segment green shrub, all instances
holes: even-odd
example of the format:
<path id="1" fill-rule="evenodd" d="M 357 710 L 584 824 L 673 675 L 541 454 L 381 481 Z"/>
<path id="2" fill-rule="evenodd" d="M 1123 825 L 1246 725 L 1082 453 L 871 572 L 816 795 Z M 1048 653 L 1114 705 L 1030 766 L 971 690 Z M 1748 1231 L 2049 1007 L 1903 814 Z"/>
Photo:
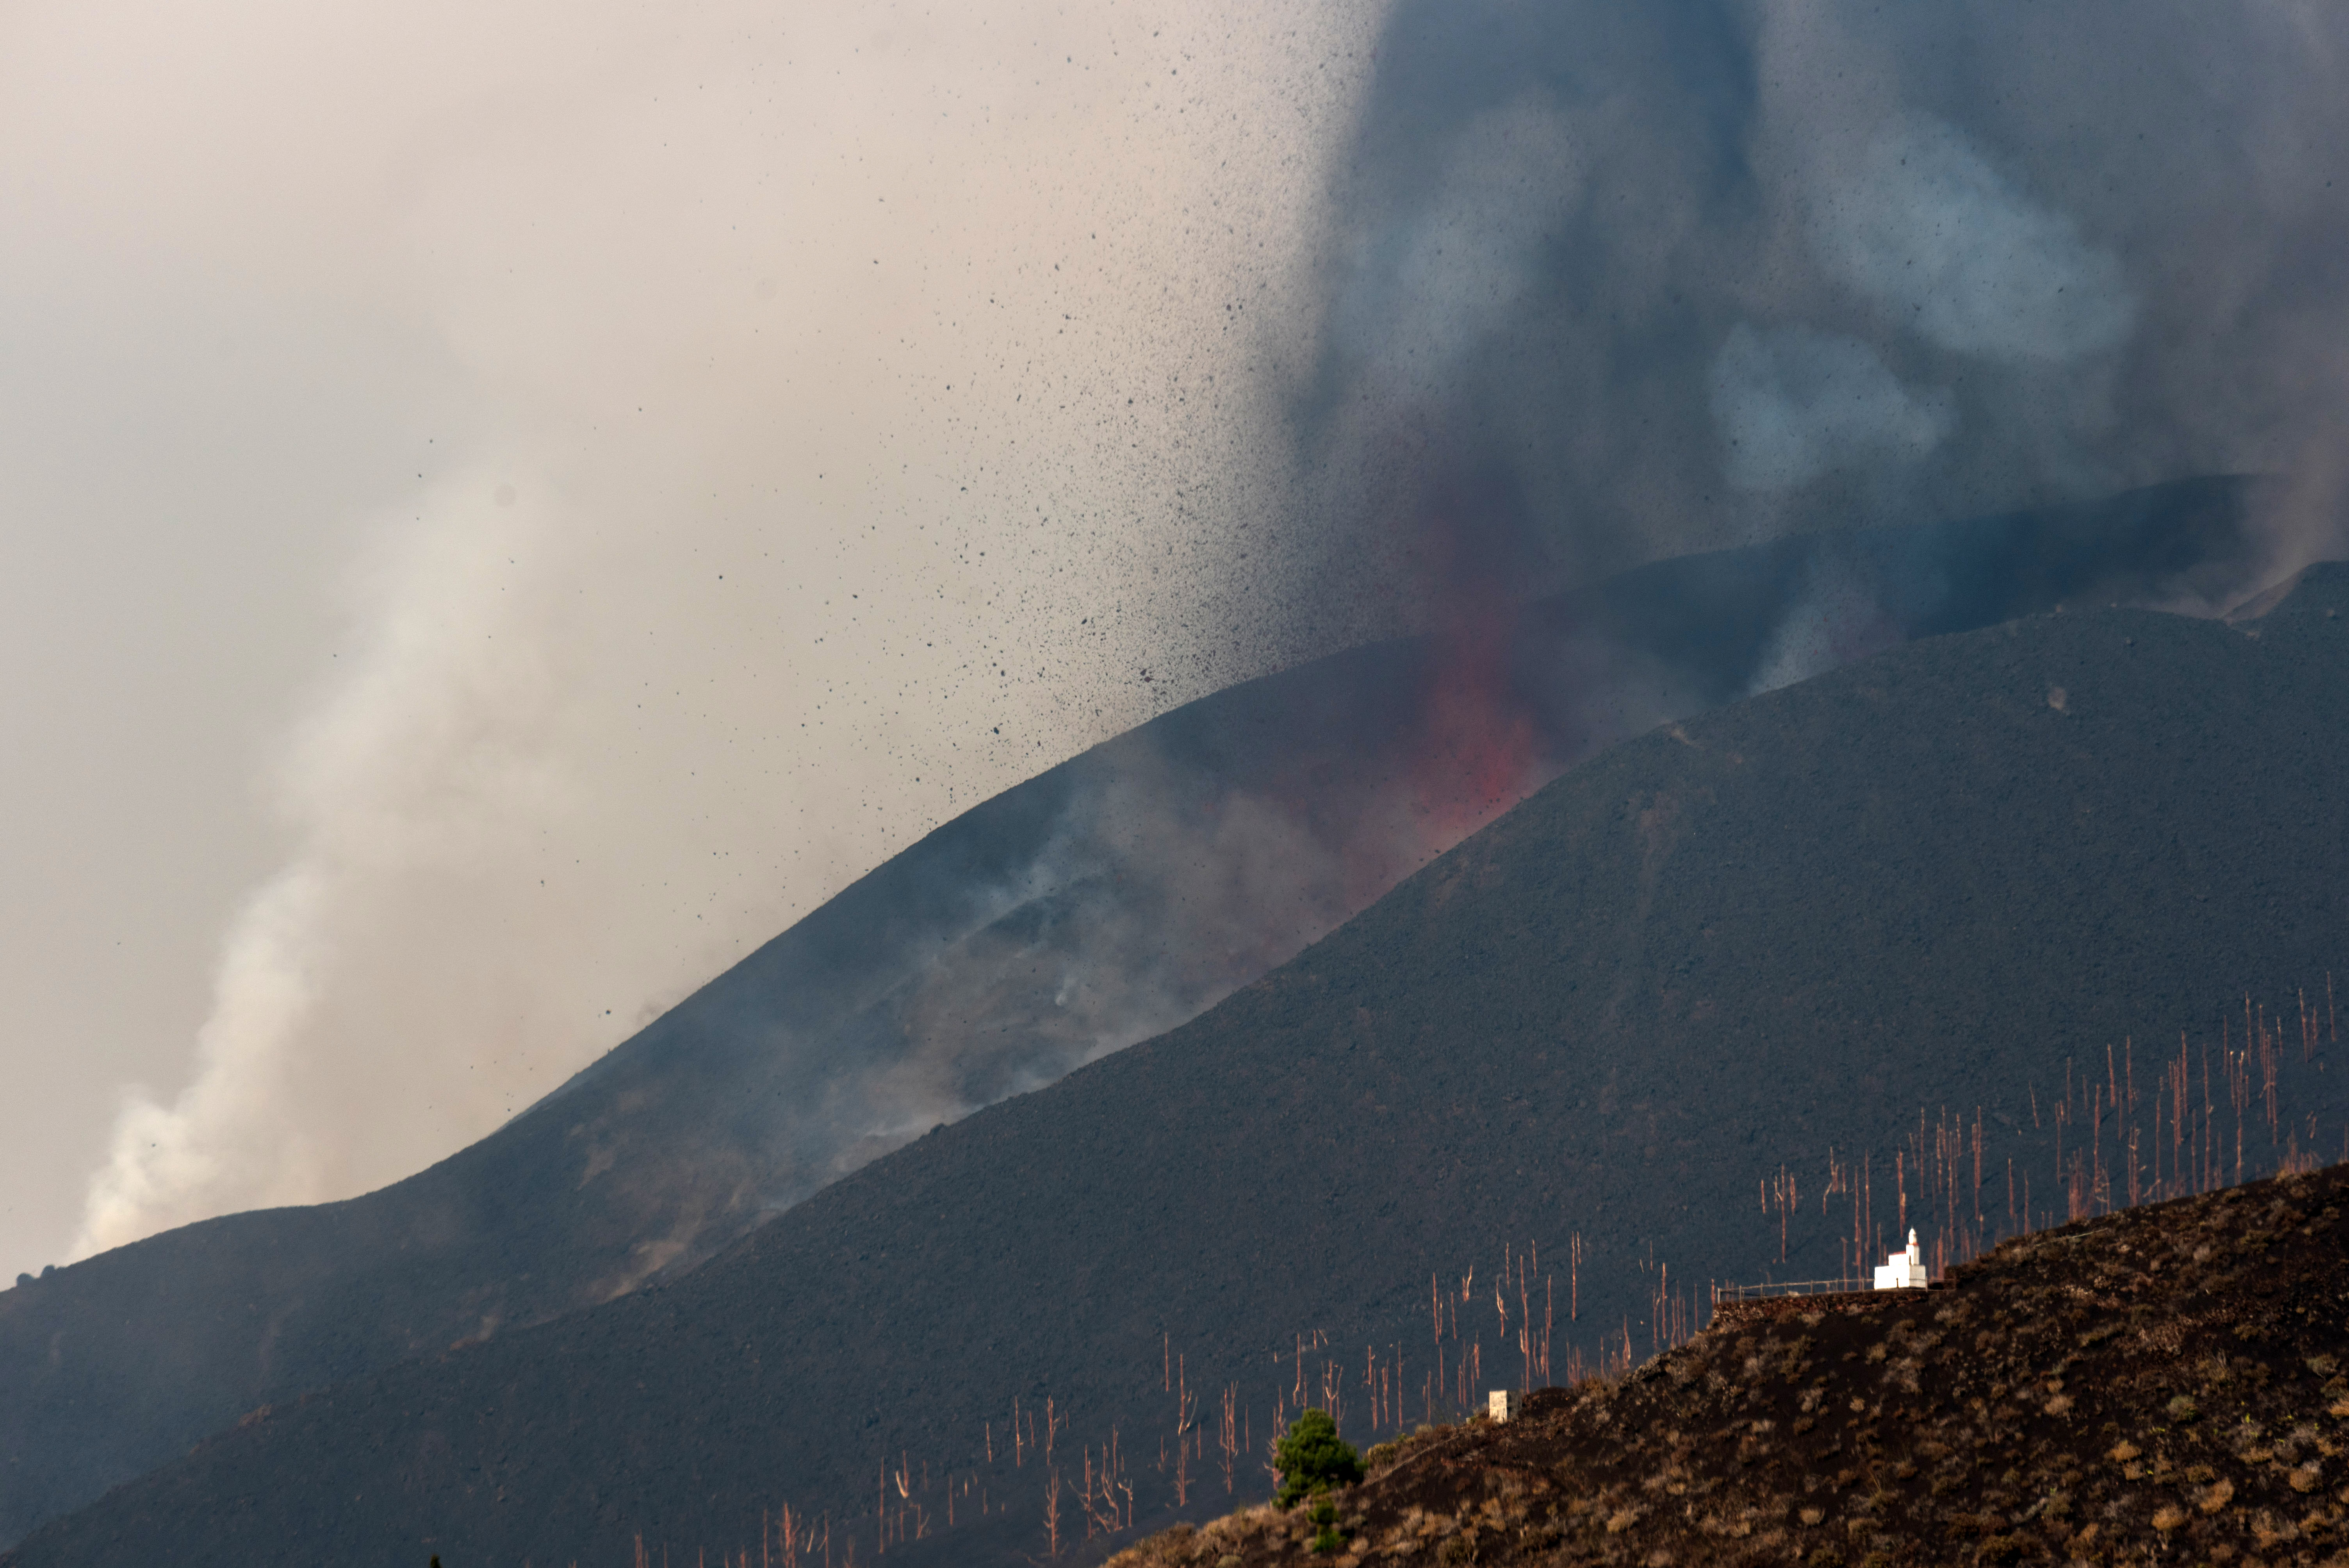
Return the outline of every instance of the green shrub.
<path id="1" fill-rule="evenodd" d="M 1339 1526 L 1335 1503 L 1325 1499 L 1316 1503 L 1309 1514 L 1310 1522 L 1318 1528 L 1310 1549 L 1317 1554 L 1333 1553 L 1342 1549 L 1346 1533 Z"/>
<path id="2" fill-rule="evenodd" d="M 1275 1463 L 1281 1479 L 1275 1501 L 1284 1509 L 1291 1506 L 1302 1498 L 1363 1480 L 1364 1469 L 1356 1449 L 1340 1438 L 1334 1420 L 1322 1409 L 1309 1408 L 1302 1412 L 1275 1447 Z"/>

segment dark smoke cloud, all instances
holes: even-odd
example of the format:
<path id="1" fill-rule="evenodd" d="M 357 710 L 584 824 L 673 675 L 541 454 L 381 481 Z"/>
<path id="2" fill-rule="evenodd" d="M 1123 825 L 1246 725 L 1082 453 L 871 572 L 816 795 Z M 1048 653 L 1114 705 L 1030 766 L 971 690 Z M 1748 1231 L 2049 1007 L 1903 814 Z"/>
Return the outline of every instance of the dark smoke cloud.
<path id="1" fill-rule="evenodd" d="M 1300 401 L 1305 449 L 1329 485 L 1330 572 L 1366 603 L 1392 599 L 1399 563 L 1423 623 L 1438 623 L 1537 581 L 1561 587 L 1655 558 L 1796 531 L 2079 499 L 2205 471 L 2261 471 L 2292 477 L 2261 530 L 2273 573 L 2339 548 L 2340 441 L 2349 367 L 2349 181 L 2335 181 L 2349 136 L 2349 22 L 2336 7 L 2165 3 L 1925 6 L 1403 0 L 1383 31 L 1327 260 L 1324 350 Z"/>

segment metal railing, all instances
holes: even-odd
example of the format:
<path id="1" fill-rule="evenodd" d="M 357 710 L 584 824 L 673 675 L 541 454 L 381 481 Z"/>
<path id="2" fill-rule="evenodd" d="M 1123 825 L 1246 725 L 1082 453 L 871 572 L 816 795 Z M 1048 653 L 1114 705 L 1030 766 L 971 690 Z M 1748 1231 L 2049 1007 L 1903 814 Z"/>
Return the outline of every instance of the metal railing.
<path id="1" fill-rule="evenodd" d="M 1795 1295 L 1857 1293 L 1868 1289 L 1868 1284 L 1857 1278 L 1846 1277 L 1837 1279 L 1776 1282 L 1754 1284 L 1716 1284 L 1712 1287 L 1712 1300 L 1716 1308 L 1722 1303 Z"/>

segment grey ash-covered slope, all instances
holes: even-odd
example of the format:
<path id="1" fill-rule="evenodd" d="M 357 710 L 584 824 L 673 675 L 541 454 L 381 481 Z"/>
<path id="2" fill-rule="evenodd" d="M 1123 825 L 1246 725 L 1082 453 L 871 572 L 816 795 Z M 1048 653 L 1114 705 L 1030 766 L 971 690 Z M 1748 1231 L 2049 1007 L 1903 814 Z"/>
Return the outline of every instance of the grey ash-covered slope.
<path id="1" fill-rule="evenodd" d="M 349 1202 L 237 1215 L 181 1228 L 0 1294 L 0 1543 L 91 1500 L 261 1404 L 609 1299 L 651 1278 L 673 1277 L 865 1158 L 966 1106 L 981 1105 L 1174 1024 L 1268 970 L 1393 884 L 1427 852 L 1397 821 L 1490 813 L 1478 781 L 1429 737 L 1448 656 L 1440 638 L 1363 648 L 1191 703 L 977 807 L 860 881 L 489 1139 L 393 1187 Z M 1929 525 L 1835 532 L 1659 563 L 1521 613 L 1492 719 L 1505 727 L 1521 717 L 1537 776 L 1668 717 L 1736 698 L 1776 659 L 1822 579 L 1859 618 L 1816 662 L 1915 635 L 1993 623 L 2069 599 L 2223 603 L 2254 587 L 2245 481 L 2213 477 L 2085 505 Z M 1274 825 L 1280 853 L 1237 852 L 1217 835 L 1232 821 Z"/>
<path id="2" fill-rule="evenodd" d="M 867 1522 L 887 1460 L 969 1465 L 1015 1396 L 1074 1414 L 1064 1451 L 1120 1431 L 1141 1472 L 1143 1527 L 1165 1501 L 1147 1458 L 1168 1415 L 1159 1387 L 1162 1334 L 1185 1352 L 1193 1387 L 1234 1385 L 1267 1427 L 1273 1357 L 1317 1327 L 1334 1349 L 1423 1341 L 1428 1275 L 1488 1259 L 1505 1238 L 1540 1242 L 1547 1261 L 1582 1233 L 1582 1339 L 1644 1317 L 1650 1253 L 1693 1278 L 1834 1271 L 1839 1222 L 1797 1226 L 1787 1263 L 1754 1208 L 1758 1182 L 1780 1167 L 1872 1151 L 1879 1173 L 1921 1109 L 1982 1107 L 1992 1163 L 2015 1157 L 2050 1206 L 2046 1141 L 2031 1129 L 2076 1057 L 2102 1065 L 2107 1043 L 2206 1037 L 2245 995 L 2282 1001 L 2342 965 L 2349 866 L 2349 568 L 2315 567 L 2261 621 L 2240 626 L 2132 611 L 2073 611 L 1927 641 L 1626 743 L 1572 770 L 1307 952 L 1181 1027 L 918 1140 L 827 1188 L 688 1275 L 559 1321 L 386 1370 L 274 1408 L 26 1540 L 9 1565 L 504 1561 L 626 1563 L 636 1535 L 685 1552 L 755 1544 L 763 1511 L 785 1502 Z M 1041 1477 L 1002 1461 L 983 1476 L 1003 1514 L 911 1545 L 909 1562 L 1014 1563 L 1040 1549 Z M 2344 1135 L 2335 1044 L 2281 1064 L 2285 1123 L 2329 1150 Z M 2251 1167 L 2278 1156 L 2260 1130 Z"/>

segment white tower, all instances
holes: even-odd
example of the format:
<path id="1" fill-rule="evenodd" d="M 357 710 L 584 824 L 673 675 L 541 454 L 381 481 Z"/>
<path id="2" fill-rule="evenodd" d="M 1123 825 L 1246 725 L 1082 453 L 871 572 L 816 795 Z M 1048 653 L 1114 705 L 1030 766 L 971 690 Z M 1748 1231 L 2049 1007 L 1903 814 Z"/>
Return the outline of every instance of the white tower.
<path id="1" fill-rule="evenodd" d="M 1917 1233 L 1911 1228 L 1905 1251 L 1889 1253 L 1887 1263 L 1874 1270 L 1874 1289 L 1925 1288 L 1927 1278 Z"/>

